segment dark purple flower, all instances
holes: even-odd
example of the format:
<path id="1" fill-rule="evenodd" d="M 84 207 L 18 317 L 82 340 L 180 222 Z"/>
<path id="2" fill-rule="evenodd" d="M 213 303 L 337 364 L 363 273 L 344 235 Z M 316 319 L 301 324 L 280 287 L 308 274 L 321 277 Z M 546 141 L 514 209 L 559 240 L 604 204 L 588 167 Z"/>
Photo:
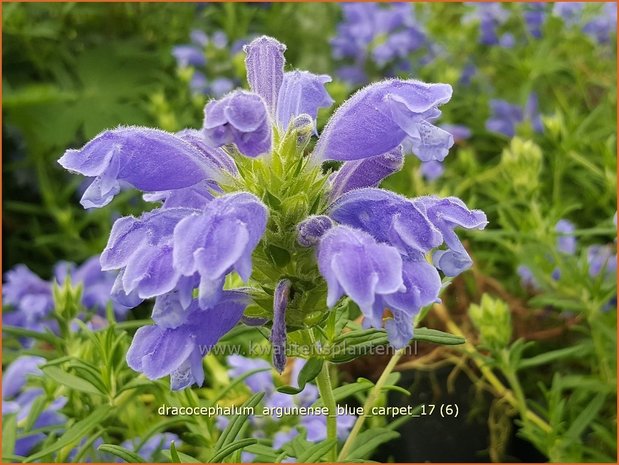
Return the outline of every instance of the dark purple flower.
<path id="1" fill-rule="evenodd" d="M 202 306 L 206 307 L 217 301 L 226 275 L 235 270 L 245 282 L 250 278 L 252 268 L 251 255 L 264 233 L 267 220 L 267 209 L 253 194 L 239 192 L 218 197 L 206 205 L 203 211 L 190 214 L 180 221 L 174 231 L 173 263 L 174 269 L 184 276 L 192 276 L 197 273 L 200 277 L 199 298 Z"/>
<path id="2" fill-rule="evenodd" d="M 333 221 L 328 216 L 322 215 L 314 215 L 307 218 L 297 226 L 297 242 L 304 247 L 310 247 L 316 245 L 327 230 L 333 226 Z"/>
<path id="3" fill-rule="evenodd" d="M 103 132 L 90 141 L 81 150 L 67 150 L 58 162 L 66 169 L 95 179 L 83 195 L 81 202 L 84 208 L 101 207 L 109 203 L 120 190 L 120 181 L 124 181 L 143 191 L 149 192 L 188 187 L 206 179 L 214 179 L 217 175 L 217 169 L 193 146 L 177 136 L 160 130 L 135 127 L 128 127 Z"/>
<path id="4" fill-rule="evenodd" d="M 219 100 L 209 102 L 205 108 L 204 133 L 209 144 L 215 147 L 234 143 L 241 154 L 250 157 L 256 157 L 270 152 L 272 144 L 272 129 L 265 102 L 259 95 L 241 90 L 237 90 Z"/>
<path id="5" fill-rule="evenodd" d="M 345 162 L 339 170 L 334 174 L 330 180 L 331 187 L 330 198 L 334 200 L 343 194 L 354 189 L 369 187 L 377 187 L 383 179 L 396 172 L 400 171 L 404 162 L 404 157 L 402 152 L 402 148 L 399 146 L 391 151 L 381 155 L 360 160 L 350 161 Z"/>
<path id="6" fill-rule="evenodd" d="M 191 306 L 191 310 L 186 323 L 176 328 L 163 329 L 156 325 L 142 327 L 137 331 L 127 354 L 127 363 L 134 370 L 142 373 L 150 379 L 158 379 L 171 374 L 171 386 L 173 390 L 179 390 L 194 384 L 202 385 L 204 378 L 202 358 L 217 342 L 220 338 L 234 327 L 240 320 L 248 301 L 247 294 L 235 291 L 223 291 L 218 303 L 208 310 L 202 310 L 194 300 Z"/>
<path id="7" fill-rule="evenodd" d="M 338 108 L 325 128 L 315 148 L 314 155 L 318 160 L 357 160 L 380 155 L 395 149 L 406 139 L 410 140 L 416 156 L 424 161 L 444 159 L 453 143 L 453 137 L 447 132 L 431 124 L 440 114 L 438 106 L 450 100 L 452 91 L 451 86 L 444 84 L 427 84 L 417 81 L 390 80 L 370 85 L 359 91 Z"/>
<path id="8" fill-rule="evenodd" d="M 270 340 L 272 346 L 273 356 L 273 364 L 277 371 L 281 373 L 284 369 L 286 364 L 286 311 L 290 297 L 292 283 L 287 278 L 279 281 L 275 289 L 273 301 L 273 322 Z"/>

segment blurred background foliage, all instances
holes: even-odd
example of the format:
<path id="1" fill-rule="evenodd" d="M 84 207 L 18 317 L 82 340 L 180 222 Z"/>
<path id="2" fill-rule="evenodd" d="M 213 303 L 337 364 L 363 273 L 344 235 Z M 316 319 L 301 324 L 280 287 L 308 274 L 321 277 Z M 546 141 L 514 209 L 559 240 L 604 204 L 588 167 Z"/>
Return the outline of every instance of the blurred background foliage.
<path id="1" fill-rule="evenodd" d="M 568 27 L 548 6 L 540 37 L 533 37 L 524 18 L 531 5 L 516 3 L 502 6 L 510 14 L 498 27 L 515 42 L 510 46 L 480 44 L 479 19 L 467 20 L 478 6 L 455 3 L 414 4 L 415 15 L 427 39 L 425 47 L 407 56 L 407 69 L 388 73 L 375 63 L 365 63 L 367 83 L 393 75 L 451 84 L 455 91 L 439 122 L 468 127 L 470 137 L 458 140 L 444 164 L 444 175 L 432 181 L 422 175 L 418 159 L 408 156 L 404 170 L 385 181 L 386 186 L 409 197 L 428 194 L 460 196 L 470 207 L 484 209 L 490 222 L 487 230 L 466 235 L 476 266 L 452 284 L 443 300 L 451 315 L 429 314 L 429 322 L 449 329 L 452 324 L 481 346 L 461 353 L 458 364 L 467 359 L 491 366 L 514 392 L 526 397 L 515 428 L 549 460 L 613 460 L 616 453 L 616 336 L 615 277 L 593 271 L 590 246 L 605 246 L 615 251 L 617 186 L 616 127 L 616 48 L 614 35 L 609 42 L 597 41 L 577 27 Z M 288 45 L 287 66 L 335 76 L 328 88 L 337 104 L 318 115 L 322 127 L 332 110 L 360 86 L 336 77 L 344 61 L 333 56 L 331 43 L 343 18 L 341 4 L 235 3 L 199 4 L 185 3 L 77 4 L 11 3 L 3 5 L 3 270 L 24 262 L 41 277 L 50 278 L 53 265 L 62 258 L 79 263 L 103 250 L 115 217 L 143 211 L 146 205 L 136 192 L 124 192 L 113 201 L 112 208 L 84 211 L 77 201 L 84 188 L 80 179 L 65 172 L 55 162 L 67 148 L 77 148 L 104 129 L 122 125 L 154 126 L 171 131 L 201 127 L 203 106 L 210 96 L 191 91 L 192 70 L 178 65 L 172 54 L 175 45 L 188 43 L 191 31 L 224 32 L 229 45 L 260 34 L 271 35 Z M 541 132 L 533 119 L 521 118 L 510 136 L 487 130 L 495 98 L 524 107 L 532 93 L 537 96 Z M 243 53 L 226 49 L 225 53 L 208 57 L 207 70 L 213 77 L 224 72 L 236 82 L 244 82 Z M 574 224 L 575 253 L 557 251 L 557 223 L 564 218 Z M 511 425 L 490 425 L 489 457 L 505 458 L 501 437 Z M 513 408 L 493 402 L 489 418 L 517 415 Z M 497 389 L 481 375 L 474 383 L 478 391 Z M 527 419 L 527 408 L 538 413 L 549 430 Z M 603 14 L 601 3 L 588 6 L 584 17 Z M 521 278 L 524 266 L 534 281 Z M 154 387 L 157 396 L 170 395 Z"/>

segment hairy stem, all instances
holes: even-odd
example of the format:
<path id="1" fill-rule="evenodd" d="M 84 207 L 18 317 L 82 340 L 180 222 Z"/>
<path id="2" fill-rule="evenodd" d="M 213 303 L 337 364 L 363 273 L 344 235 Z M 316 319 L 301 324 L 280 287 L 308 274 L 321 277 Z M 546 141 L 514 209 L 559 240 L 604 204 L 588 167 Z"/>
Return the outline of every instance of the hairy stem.
<path id="1" fill-rule="evenodd" d="M 389 376 L 395 367 L 400 358 L 405 352 L 406 348 L 396 350 L 380 377 L 368 396 L 363 406 L 363 413 L 356 421 L 337 459 L 338 461 L 342 461 L 346 459 L 355 440 L 365 422 L 367 415 L 375 404 Z"/>

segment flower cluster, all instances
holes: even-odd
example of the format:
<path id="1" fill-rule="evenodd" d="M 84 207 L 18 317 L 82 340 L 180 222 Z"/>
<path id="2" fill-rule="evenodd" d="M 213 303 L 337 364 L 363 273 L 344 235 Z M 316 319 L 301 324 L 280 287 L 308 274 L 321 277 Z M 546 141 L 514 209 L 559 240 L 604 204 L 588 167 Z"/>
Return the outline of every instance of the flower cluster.
<path id="1" fill-rule="evenodd" d="M 426 38 L 420 24 L 416 21 L 412 5 L 408 3 L 347 3 L 342 4 L 343 20 L 337 27 L 337 36 L 331 40 L 335 60 L 345 60 L 349 63 L 338 69 L 338 77 L 354 85 L 367 82 L 366 68 L 371 65 L 385 71 L 387 75 L 394 75 L 399 72 L 410 71 L 409 55 L 426 45 Z"/>
<path id="2" fill-rule="evenodd" d="M 593 17 L 588 20 L 584 20 L 585 7 L 586 3 L 576 2 L 558 2 L 554 4 L 553 14 L 563 19 L 567 27 L 580 26 L 582 31 L 600 44 L 607 43 L 610 41 L 612 33 L 616 32 L 617 16 L 617 4 L 614 2 L 603 2 L 600 11 Z"/>
<path id="3" fill-rule="evenodd" d="M 53 309 L 53 281 L 62 285 L 69 276 L 73 286 L 82 285 L 81 302 L 84 308 L 96 311 L 99 316 L 105 316 L 106 308 L 109 302 L 116 274 L 102 271 L 99 262 L 99 256 L 93 256 L 80 266 L 67 262 L 59 262 L 54 268 L 54 279 L 46 282 L 24 265 L 19 265 L 5 273 L 3 289 L 3 303 L 12 307 L 14 310 L 2 316 L 5 324 L 24 328 L 35 331 L 42 332 L 47 328 L 54 329 L 53 322 L 49 320 L 49 316 Z M 123 319 L 128 312 L 129 308 L 117 302 L 113 302 L 113 308 L 118 319 Z"/>
<path id="4" fill-rule="evenodd" d="M 190 34 L 190 43 L 177 45 L 172 48 L 172 53 L 180 69 L 191 69 L 190 88 L 193 93 L 209 95 L 218 98 L 226 94 L 238 85 L 236 78 L 219 76 L 209 80 L 209 70 L 212 61 L 217 63 L 217 67 L 220 72 L 223 64 L 230 62 L 232 57 L 241 51 L 243 46 L 248 41 L 240 40 L 230 45 L 226 34 L 222 31 L 216 31 L 210 36 L 198 29 L 193 29 Z"/>
<path id="5" fill-rule="evenodd" d="M 269 37 L 259 37 L 245 47 L 247 75 L 250 90 L 236 90 L 206 104 L 203 128 L 172 133 L 139 127 L 120 128 L 103 132 L 79 150 L 68 150 L 58 162 L 67 169 L 95 179 L 81 201 L 87 208 L 109 204 L 122 181 L 144 192 L 144 199 L 162 204 L 139 217 L 124 217 L 116 221 L 100 261 L 103 270 L 119 270 L 112 294 L 117 301 L 129 307 L 154 297 L 153 325 L 139 328 L 127 356 L 129 366 L 154 380 L 170 374 L 173 390 L 204 382 L 202 358 L 220 338 L 241 321 L 248 306 L 252 309 L 246 320 L 272 327 L 273 363 L 280 372 L 285 366 L 286 329 L 312 327 L 309 314 L 326 314 L 344 294 L 359 305 L 368 326 L 387 329 L 391 344 L 400 348 L 412 338 L 412 319 L 420 308 L 437 300 L 441 284 L 439 269 L 447 276 L 455 276 L 471 265 L 471 259 L 455 232 L 455 228 L 483 229 L 487 219 L 481 211 L 469 210 L 459 199 L 431 197 L 409 199 L 377 188 L 382 179 L 402 168 L 404 144 L 422 161 L 443 161 L 454 141 L 450 133 L 432 124 L 440 115 L 439 106 L 449 101 L 452 91 L 449 85 L 424 83 L 414 80 L 386 80 L 361 89 L 335 111 L 312 151 L 308 150 L 318 110 L 333 103 L 324 86 L 331 77 L 298 70 L 285 71 L 284 45 Z M 343 161 L 340 171 L 331 174 L 323 170 L 322 161 Z"/>
<path id="6" fill-rule="evenodd" d="M 266 393 L 263 402 L 266 408 L 294 409 L 296 407 L 310 407 L 318 398 L 318 388 L 313 384 L 307 383 L 303 390 L 293 396 L 277 392 L 274 378 L 269 363 L 262 359 L 253 359 L 238 355 L 227 356 L 228 373 L 231 378 L 237 378 L 251 371 L 263 369 L 264 371 L 252 374 L 245 379 L 245 383 L 252 393 Z M 327 418 L 323 415 L 304 415 L 299 418 L 295 416 L 275 416 L 271 417 L 253 416 L 249 418 L 252 430 L 251 436 L 257 438 L 272 437 L 272 449 L 276 451 L 281 450 L 283 446 L 304 431 L 306 440 L 310 442 L 319 442 L 325 440 L 327 436 Z M 346 438 L 357 417 L 349 414 L 338 414 L 337 419 L 337 436 L 341 439 Z M 305 363 L 303 359 L 292 359 L 288 364 L 290 371 L 289 375 L 291 379 L 296 380 Z M 228 425 L 228 418 L 222 416 L 217 419 L 217 426 L 222 430 Z M 242 457 L 243 462 L 252 462 L 256 456 L 248 452 L 243 452 Z"/>

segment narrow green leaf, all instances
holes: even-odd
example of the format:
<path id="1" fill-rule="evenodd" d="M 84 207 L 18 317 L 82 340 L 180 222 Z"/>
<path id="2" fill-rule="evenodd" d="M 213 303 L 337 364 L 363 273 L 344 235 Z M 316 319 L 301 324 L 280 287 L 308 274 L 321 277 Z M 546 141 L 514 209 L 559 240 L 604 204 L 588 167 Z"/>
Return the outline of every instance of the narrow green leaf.
<path id="1" fill-rule="evenodd" d="M 66 386 L 72 389 L 90 394 L 101 395 L 106 394 L 98 389 L 92 384 L 84 379 L 68 373 L 58 367 L 52 366 L 43 369 L 44 374 L 58 383 Z"/>
<path id="2" fill-rule="evenodd" d="M 272 447 L 264 444 L 256 443 L 257 444 L 250 445 L 245 448 L 245 451 L 254 454 L 258 457 L 263 458 L 262 462 L 275 462 L 277 456 L 274 452 Z"/>
<path id="3" fill-rule="evenodd" d="M 40 396 L 35 399 L 32 405 L 28 414 L 24 428 L 23 427 L 24 432 L 29 432 L 40 415 L 45 407 L 47 402 L 46 396 Z"/>
<path id="4" fill-rule="evenodd" d="M 554 350 L 537 355 L 521 361 L 518 366 L 519 369 L 525 368 L 529 368 L 549 363 L 564 358 L 574 356 L 578 356 L 580 357 L 589 355 L 591 352 L 590 347 L 580 345 Z"/>
<path id="5" fill-rule="evenodd" d="M 596 395 L 582 411 L 570 426 L 565 435 L 565 436 L 574 440 L 575 441 L 579 440 L 581 435 L 589 425 L 597 416 L 598 413 L 604 404 L 606 397 L 605 393 Z"/>
<path id="6" fill-rule="evenodd" d="M 176 448 L 174 441 L 172 441 L 170 445 L 170 457 L 173 462 L 177 463 L 181 463 L 181 461 L 177 451 Z"/>
<path id="7" fill-rule="evenodd" d="M 333 394 L 336 402 L 341 401 L 359 392 L 362 392 L 370 389 L 375 385 L 370 381 L 363 378 L 359 378 L 356 383 L 346 384 L 334 389 Z M 313 407 L 323 407 L 323 402 L 320 397 L 313 405 Z"/>
<path id="8" fill-rule="evenodd" d="M 241 429 L 249 416 L 248 414 L 238 414 L 233 417 L 219 438 L 215 446 L 215 450 L 219 451 L 234 442 Z M 256 393 L 240 406 L 241 409 L 246 408 L 253 409 L 261 401 L 264 396 L 264 393 Z"/>
<path id="9" fill-rule="evenodd" d="M 94 428 L 102 423 L 112 412 L 113 408 L 108 405 L 101 405 L 84 419 L 76 423 L 70 428 L 54 443 L 35 454 L 27 458 L 26 462 L 36 462 L 52 453 L 57 451 L 67 446 L 77 442 L 87 435 Z"/>
<path id="10" fill-rule="evenodd" d="M 256 444 L 258 440 L 251 438 L 247 438 L 232 443 L 222 449 L 213 456 L 209 461 L 211 463 L 217 463 L 222 461 L 226 457 L 230 455 L 236 451 L 241 449 L 247 446 Z"/>
<path id="11" fill-rule="evenodd" d="M 302 454 L 297 457 L 297 463 L 314 463 L 325 456 L 336 444 L 336 440 L 326 440 L 315 444 L 307 448 Z"/>
<path id="12" fill-rule="evenodd" d="M 438 330 L 434 329 L 422 328 L 416 328 L 414 331 L 414 335 L 413 340 L 420 341 L 429 342 L 437 344 L 446 345 L 455 345 L 464 344 L 465 340 L 463 337 L 457 336 Z"/>
<path id="13" fill-rule="evenodd" d="M 17 422 L 16 415 L 12 414 L 4 417 L 3 419 L 2 436 L 2 456 L 11 456 L 13 453 L 16 440 L 17 432 Z"/>
<path id="14" fill-rule="evenodd" d="M 62 339 L 61 339 L 53 334 L 46 332 L 39 332 L 21 328 L 7 325 L 2 325 L 2 332 L 18 337 L 22 337 L 31 338 L 44 341 L 56 346 L 62 343 Z"/>
<path id="15" fill-rule="evenodd" d="M 147 461 L 136 453 L 120 446 L 115 445 L 111 444 L 103 444 L 98 447 L 98 451 L 110 453 L 120 458 L 128 463 L 144 463 Z"/>
<path id="16" fill-rule="evenodd" d="M 179 463 L 203 463 L 198 460 L 188 455 L 178 451 L 176 452 L 181 462 L 176 462 Z M 174 462 L 170 450 L 162 450 L 161 452 L 166 458 L 172 462 Z"/>
<path id="17" fill-rule="evenodd" d="M 400 433 L 384 428 L 371 428 L 359 434 L 354 442 L 351 452 L 347 458 L 348 459 L 361 459 L 369 457 L 376 449 L 380 445 L 390 441 L 399 437 Z"/>

